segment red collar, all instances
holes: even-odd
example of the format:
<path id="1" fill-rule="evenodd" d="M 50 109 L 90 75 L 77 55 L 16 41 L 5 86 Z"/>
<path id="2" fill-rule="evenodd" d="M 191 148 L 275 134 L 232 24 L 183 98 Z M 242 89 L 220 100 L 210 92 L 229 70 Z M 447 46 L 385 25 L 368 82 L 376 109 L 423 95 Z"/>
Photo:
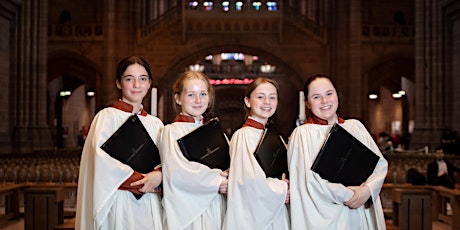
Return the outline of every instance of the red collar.
<path id="1" fill-rule="evenodd" d="M 193 117 L 181 114 L 179 114 L 179 116 L 178 114 L 174 120 L 174 122 L 184 122 L 195 123 L 195 119 Z M 203 117 L 203 124 L 205 123 L 205 119 Z"/>
<path id="2" fill-rule="evenodd" d="M 328 121 L 323 119 L 319 118 L 311 113 L 307 119 L 304 123 L 305 124 L 315 124 L 324 125 L 328 125 Z M 338 119 L 338 123 L 341 124 L 345 122 L 345 120 L 338 115 L 337 114 Z"/>
<path id="3" fill-rule="evenodd" d="M 242 127 L 252 127 L 254 128 L 263 130 L 266 127 L 263 124 L 250 118 L 247 118 L 245 122 Z"/>
<path id="4" fill-rule="evenodd" d="M 120 110 L 126 112 L 132 113 L 133 111 L 133 107 L 132 105 L 121 100 L 116 100 L 112 106 L 112 107 Z M 148 114 L 143 108 L 140 113 L 140 115 L 145 116 Z"/>

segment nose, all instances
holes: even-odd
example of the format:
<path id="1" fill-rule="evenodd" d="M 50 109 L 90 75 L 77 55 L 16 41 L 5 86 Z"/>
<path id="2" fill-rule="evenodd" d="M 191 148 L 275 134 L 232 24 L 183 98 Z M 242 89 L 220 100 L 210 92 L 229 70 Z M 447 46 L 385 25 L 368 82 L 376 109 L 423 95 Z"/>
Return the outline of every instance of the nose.
<path id="1" fill-rule="evenodd" d="M 324 103 L 328 101 L 326 97 L 321 97 L 321 103 Z"/>
<path id="2" fill-rule="evenodd" d="M 202 102 L 201 101 L 201 99 L 200 95 L 196 95 L 195 97 L 195 101 L 198 103 Z"/>
<path id="3" fill-rule="evenodd" d="M 138 88 L 140 85 L 140 80 L 136 78 L 134 78 L 133 82 L 133 86 L 134 88 Z"/>
<path id="4" fill-rule="evenodd" d="M 270 104 L 270 99 L 267 97 L 265 97 L 263 101 L 264 104 Z"/>

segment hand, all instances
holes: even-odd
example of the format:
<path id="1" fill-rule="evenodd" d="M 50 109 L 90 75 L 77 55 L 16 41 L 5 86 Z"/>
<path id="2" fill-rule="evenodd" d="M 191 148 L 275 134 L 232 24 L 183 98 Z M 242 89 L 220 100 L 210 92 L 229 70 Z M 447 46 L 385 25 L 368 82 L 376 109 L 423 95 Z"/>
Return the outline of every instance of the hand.
<path id="1" fill-rule="evenodd" d="M 219 193 L 224 194 L 226 194 L 228 189 L 228 180 L 226 177 L 221 183 L 219 187 Z"/>
<path id="2" fill-rule="evenodd" d="M 139 185 L 143 185 L 142 188 L 139 189 L 139 191 L 144 193 L 151 192 L 158 192 L 156 188 L 161 184 L 162 180 L 162 175 L 161 171 L 153 171 L 151 172 L 146 174 L 142 174 L 144 175 L 144 178 L 135 182 L 131 183 L 131 186 Z"/>
<path id="3" fill-rule="evenodd" d="M 364 184 L 360 185 L 362 186 L 349 186 L 348 188 L 355 192 L 352 198 L 344 203 L 344 205 L 348 206 L 349 208 L 354 209 L 361 207 L 369 198 L 371 194 L 370 191 L 370 189 Z"/>
<path id="4" fill-rule="evenodd" d="M 290 182 L 287 178 L 286 180 L 286 174 L 284 173 L 283 172 L 281 180 L 286 182 L 288 186 L 287 192 L 286 195 L 285 203 L 288 204 L 286 203 L 290 203 Z"/>
<path id="5" fill-rule="evenodd" d="M 220 175 L 223 177 L 228 178 L 229 174 L 229 169 L 228 169 L 224 171 L 222 171 Z"/>

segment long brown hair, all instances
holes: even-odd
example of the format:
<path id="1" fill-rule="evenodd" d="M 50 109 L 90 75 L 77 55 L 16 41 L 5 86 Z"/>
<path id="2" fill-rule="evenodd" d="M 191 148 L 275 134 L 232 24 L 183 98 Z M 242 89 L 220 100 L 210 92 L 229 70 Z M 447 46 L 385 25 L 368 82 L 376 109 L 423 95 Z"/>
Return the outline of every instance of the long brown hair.
<path id="1" fill-rule="evenodd" d="M 123 74 L 129 66 L 134 64 L 138 64 L 144 67 L 148 74 L 148 77 L 151 81 L 152 77 L 150 66 L 146 60 L 140 57 L 136 56 L 129 56 L 120 60 L 117 66 L 116 73 L 116 81 L 120 83 L 121 83 L 122 78 Z M 118 88 L 118 99 L 122 99 L 122 90 Z"/>

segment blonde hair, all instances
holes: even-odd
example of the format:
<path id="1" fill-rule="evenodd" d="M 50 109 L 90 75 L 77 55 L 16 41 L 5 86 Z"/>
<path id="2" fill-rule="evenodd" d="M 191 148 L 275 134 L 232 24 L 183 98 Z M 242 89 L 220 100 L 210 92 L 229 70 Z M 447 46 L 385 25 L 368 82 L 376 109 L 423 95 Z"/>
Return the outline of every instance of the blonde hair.
<path id="1" fill-rule="evenodd" d="M 185 82 L 189 80 L 193 80 L 196 79 L 201 80 L 205 83 L 208 93 L 209 97 L 209 101 L 208 108 L 205 113 L 209 112 L 213 107 L 214 103 L 214 91 L 212 86 L 209 82 L 209 79 L 204 73 L 196 71 L 184 71 L 179 77 L 173 84 L 172 91 L 173 89 L 173 98 L 175 98 L 175 94 L 176 95 L 180 96 L 184 88 Z M 175 110 L 178 114 L 181 110 L 181 106 L 176 103 L 174 99 L 173 101 Z"/>

